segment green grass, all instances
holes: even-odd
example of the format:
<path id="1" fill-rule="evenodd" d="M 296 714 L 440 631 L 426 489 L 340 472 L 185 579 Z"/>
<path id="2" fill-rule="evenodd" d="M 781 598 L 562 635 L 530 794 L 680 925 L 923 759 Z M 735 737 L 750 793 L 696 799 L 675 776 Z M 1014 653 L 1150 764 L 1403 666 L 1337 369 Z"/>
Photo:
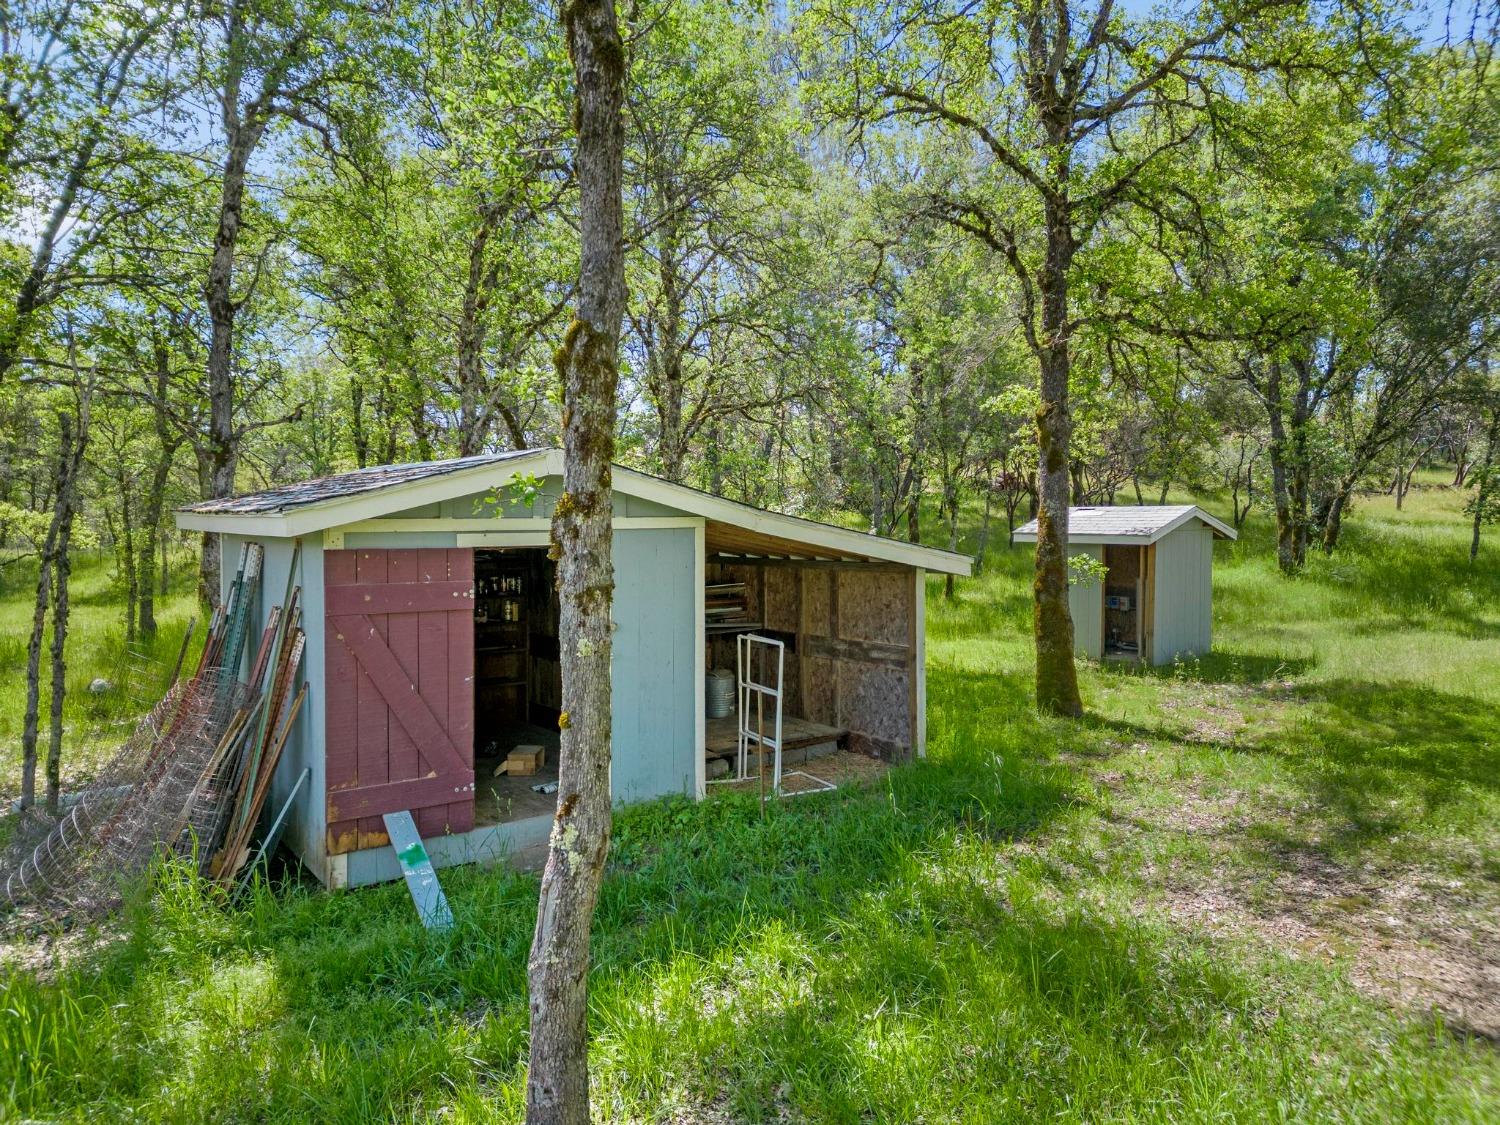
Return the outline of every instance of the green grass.
<path id="1" fill-rule="evenodd" d="M 1084 722 L 1043 721 L 1031 711 L 1026 557 L 1004 552 L 950 604 L 929 588 L 930 756 L 871 789 L 804 798 L 760 816 L 752 798 L 651 804 L 622 815 L 596 924 L 591 1020 L 597 1116 L 624 1121 L 1493 1120 L 1500 1115 L 1500 1057 L 1475 1012 L 1442 991 L 1402 995 L 1371 980 L 1371 933 L 1389 957 L 1460 957 L 1500 900 L 1500 567 L 1467 567 L 1456 498 L 1424 490 L 1398 515 L 1382 500 L 1360 505 L 1345 549 L 1292 582 L 1275 575 L 1266 528 L 1257 524 L 1218 560 L 1214 656 L 1150 674 L 1086 667 Z M 17 965 L 0 978 L 0 1115 L 99 1121 L 494 1121 L 520 1117 L 526 1044 L 525 963 L 536 908 L 534 877 L 466 868 L 443 873 L 458 926 L 446 937 L 423 932 L 400 885 L 334 895 L 285 886 L 228 909 L 174 871 L 126 917 L 118 935 L 45 972 Z"/>
<path id="2" fill-rule="evenodd" d="M 200 613 L 194 593 L 197 577 L 196 562 L 183 557 L 170 574 L 170 593 L 156 602 L 157 635 L 125 643 L 124 594 L 112 561 L 86 551 L 75 560 L 70 585 L 70 617 L 64 718 L 65 747 L 62 765 L 64 788 L 88 779 L 121 739 L 122 734 L 151 701 L 159 697 L 177 657 L 188 622 Z M 20 791 L 20 750 L 25 710 L 25 669 L 34 608 L 36 569 L 34 560 L 21 560 L 0 568 L 0 749 L 0 801 L 7 805 Z M 49 628 L 42 653 L 41 734 L 44 755 L 51 680 Z M 110 681 L 111 689 L 95 695 L 87 689 L 97 677 Z M 196 633 L 201 642 L 204 622 L 200 621 Z"/>

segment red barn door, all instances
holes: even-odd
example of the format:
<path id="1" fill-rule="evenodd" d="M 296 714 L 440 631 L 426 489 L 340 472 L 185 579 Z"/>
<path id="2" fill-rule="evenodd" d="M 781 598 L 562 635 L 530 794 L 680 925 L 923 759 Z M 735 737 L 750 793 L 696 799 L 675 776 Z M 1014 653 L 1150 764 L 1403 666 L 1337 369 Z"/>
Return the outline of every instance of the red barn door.
<path id="1" fill-rule="evenodd" d="M 472 549 L 328 550 L 325 552 L 325 670 L 328 851 L 331 855 L 388 843 L 381 815 L 409 808 L 424 838 L 473 828 L 473 613 L 474 565 Z"/>

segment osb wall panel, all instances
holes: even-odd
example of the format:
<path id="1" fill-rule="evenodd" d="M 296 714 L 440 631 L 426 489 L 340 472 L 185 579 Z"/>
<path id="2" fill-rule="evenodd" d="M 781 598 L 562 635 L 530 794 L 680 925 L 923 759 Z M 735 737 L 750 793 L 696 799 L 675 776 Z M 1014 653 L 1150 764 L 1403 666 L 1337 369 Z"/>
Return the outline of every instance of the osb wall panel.
<path id="1" fill-rule="evenodd" d="M 804 663 L 806 672 L 805 690 L 802 696 L 804 718 L 829 726 L 839 726 L 837 711 L 837 661 L 825 658 L 807 658 Z"/>
<path id="2" fill-rule="evenodd" d="M 704 669 L 705 675 L 708 670 L 718 668 L 725 668 L 733 671 L 735 667 L 735 644 L 732 636 L 716 635 L 710 637 L 706 649 L 708 668 Z"/>
<path id="3" fill-rule="evenodd" d="M 909 754 L 912 742 L 911 689 L 915 675 L 911 631 L 913 621 L 912 582 L 910 571 L 825 568 L 803 569 L 804 641 L 809 651 L 804 663 L 804 702 L 822 712 L 808 718 L 849 729 L 851 749 L 887 757 Z"/>
<path id="4" fill-rule="evenodd" d="M 906 646 L 910 644 L 912 579 L 909 571 L 850 571 L 837 571 L 838 589 L 838 635 L 840 639 Z"/>
<path id="5" fill-rule="evenodd" d="M 912 742 L 912 686 L 915 674 L 911 632 L 914 616 L 912 572 L 903 569 L 881 570 L 780 564 L 763 566 L 716 566 L 709 569 L 708 581 L 744 581 L 750 618 L 764 622 L 765 630 L 788 639 L 784 684 L 787 713 L 850 730 L 850 748 L 888 758 L 909 755 Z M 708 650 L 712 667 L 735 667 L 735 638 L 721 635 L 710 638 Z"/>
<path id="6" fill-rule="evenodd" d="M 783 688 L 784 692 L 784 711 L 789 714 L 800 714 L 807 718 L 802 687 L 801 663 L 794 653 L 788 652 L 785 659 Z"/>
<path id="7" fill-rule="evenodd" d="M 800 628 L 800 611 L 799 574 L 794 568 L 782 566 L 763 567 L 765 602 L 764 624 L 768 629 L 786 632 L 797 632 Z"/>
<path id="8" fill-rule="evenodd" d="M 851 748 L 884 756 L 908 751 L 911 744 L 911 718 L 909 694 L 909 670 L 842 659 L 838 661 L 838 685 L 841 725 L 851 730 Z"/>
<path id="9" fill-rule="evenodd" d="M 803 612 L 802 629 L 811 635 L 822 636 L 831 636 L 831 620 L 833 571 L 821 568 L 800 568 L 803 588 Z"/>

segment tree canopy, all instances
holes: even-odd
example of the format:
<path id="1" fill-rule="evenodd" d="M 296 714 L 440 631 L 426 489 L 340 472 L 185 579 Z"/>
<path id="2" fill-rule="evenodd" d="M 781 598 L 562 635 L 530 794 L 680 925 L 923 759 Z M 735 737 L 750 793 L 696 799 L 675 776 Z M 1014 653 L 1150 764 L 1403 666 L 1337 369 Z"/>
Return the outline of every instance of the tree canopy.
<path id="1" fill-rule="evenodd" d="M 957 545 L 963 511 L 981 519 L 980 556 L 1000 541 L 990 526 L 1041 515 L 1035 594 L 1039 703 L 1078 712 L 1066 602 L 1068 504 L 1159 501 L 1180 490 L 1221 494 L 1235 521 L 1263 512 L 1277 523 L 1280 566 L 1295 575 L 1312 550 L 1337 551 L 1346 516 L 1370 488 L 1404 494 L 1417 464 L 1442 459 L 1475 495 L 1476 533 L 1492 517 L 1500 89 L 1489 9 L 1249 0 L 1159 6 L 922 0 L 850 5 L 647 0 L 622 12 L 624 310 L 615 430 L 619 458 L 657 474 L 733 498 L 941 545 Z M 153 583 L 164 550 L 201 549 L 205 594 L 214 589 L 214 545 L 183 543 L 169 527 L 173 504 L 361 466 L 561 443 L 565 420 L 553 361 L 578 295 L 580 203 L 570 57 L 550 5 L 464 0 L 367 5 L 335 0 L 219 0 L 197 4 L 22 0 L 0 18 L 0 213 L 0 525 L 8 558 L 56 558 L 60 530 L 116 555 L 134 632 L 153 631 Z M 82 448 L 76 488 L 60 489 L 58 465 Z"/>

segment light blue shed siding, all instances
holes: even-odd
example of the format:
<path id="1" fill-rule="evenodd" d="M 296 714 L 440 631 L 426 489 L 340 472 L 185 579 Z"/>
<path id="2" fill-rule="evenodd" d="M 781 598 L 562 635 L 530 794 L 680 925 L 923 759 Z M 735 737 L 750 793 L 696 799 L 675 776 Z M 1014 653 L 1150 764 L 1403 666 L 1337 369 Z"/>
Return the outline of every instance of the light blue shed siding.
<path id="1" fill-rule="evenodd" d="M 315 871 L 322 871 L 324 852 L 324 757 L 322 751 L 324 723 L 323 568 L 321 542 L 304 540 L 295 584 L 301 585 L 302 627 L 307 638 L 295 688 L 306 682 L 309 691 L 279 761 L 264 815 L 267 823 L 281 807 L 302 769 L 309 766 L 312 773 L 289 813 L 283 840 Z M 247 645 L 246 668 L 273 606 L 283 603 L 293 547 L 292 540 L 224 535 L 223 540 L 223 573 L 220 596 L 226 595 L 243 545 L 247 540 L 258 542 L 264 547 L 264 563 L 255 611 L 256 629 Z"/>
<path id="2" fill-rule="evenodd" d="M 420 532 L 349 532 L 344 537 L 344 549 L 394 549 L 451 548 L 457 546 L 457 536 L 455 532 L 434 531 Z"/>
<path id="3" fill-rule="evenodd" d="M 1083 582 L 1069 584 L 1069 610 L 1074 629 L 1074 645 L 1076 654 L 1087 659 L 1098 660 L 1103 659 L 1103 597 L 1100 583 L 1096 578 Z M 1104 555 L 1104 546 L 1091 544 L 1070 545 L 1069 554 L 1082 554 L 1102 563 Z"/>
<path id="4" fill-rule="evenodd" d="M 1159 540 L 1155 546 L 1155 588 L 1153 664 L 1169 664 L 1176 658 L 1208 653 L 1211 642 L 1213 531 L 1195 518 Z"/>
<path id="5" fill-rule="evenodd" d="M 612 791 L 616 801 L 636 801 L 670 793 L 693 793 L 696 785 L 695 742 L 695 676 L 703 674 L 695 666 L 694 592 L 696 576 L 693 528 L 618 530 L 614 538 L 615 589 L 612 676 L 613 765 Z"/>

